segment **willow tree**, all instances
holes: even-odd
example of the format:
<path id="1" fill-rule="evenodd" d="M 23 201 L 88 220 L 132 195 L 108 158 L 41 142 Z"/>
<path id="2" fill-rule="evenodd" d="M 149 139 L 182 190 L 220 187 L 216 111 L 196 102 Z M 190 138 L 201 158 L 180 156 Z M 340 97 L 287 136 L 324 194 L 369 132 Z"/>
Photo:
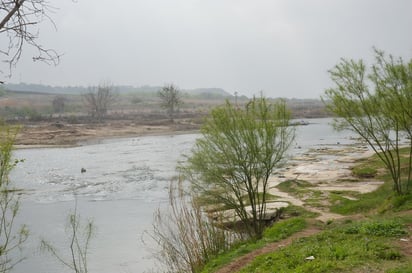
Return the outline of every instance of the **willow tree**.
<path id="1" fill-rule="evenodd" d="M 198 139 L 186 164 L 182 169 L 193 186 L 193 190 L 210 204 L 220 204 L 226 209 L 234 210 L 249 236 L 255 238 L 260 238 L 265 226 L 268 180 L 274 170 L 280 163 L 294 138 L 294 129 L 288 126 L 290 117 L 284 101 L 279 101 L 275 103 L 270 103 L 264 98 L 254 98 L 242 109 L 228 102 L 224 106 L 214 109 L 201 129 L 202 137 Z"/>
<path id="2" fill-rule="evenodd" d="M 405 64 L 401 58 L 396 59 L 391 56 L 387 57 L 383 52 L 375 49 L 375 62 L 369 71 L 362 60 L 357 61 L 344 59 L 330 71 L 331 79 L 335 82 L 335 87 L 326 90 L 324 100 L 327 104 L 327 108 L 339 118 L 335 120 L 336 129 L 348 129 L 353 131 L 366 141 L 381 160 L 390 173 L 393 183 L 393 188 L 397 194 L 402 194 L 408 191 L 411 178 L 411 158 L 407 167 L 407 179 L 403 179 L 402 157 L 399 151 L 402 147 L 401 138 L 406 135 L 412 138 L 412 63 Z M 409 144 L 409 159 L 412 154 L 412 139 Z"/>

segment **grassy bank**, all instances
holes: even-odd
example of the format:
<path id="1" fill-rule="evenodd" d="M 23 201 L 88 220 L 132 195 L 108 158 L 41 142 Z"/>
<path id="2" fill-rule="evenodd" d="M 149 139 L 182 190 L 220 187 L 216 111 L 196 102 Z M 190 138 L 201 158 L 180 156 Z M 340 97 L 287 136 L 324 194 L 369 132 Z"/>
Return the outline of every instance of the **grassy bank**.
<path id="1" fill-rule="evenodd" d="M 243 242 L 239 244 L 234 246 L 231 250 L 217 257 L 206 265 L 202 272 L 205 273 L 214 272 L 218 269 L 224 265 L 237 258 L 253 251 L 261 248 L 270 243 L 276 242 L 286 238 L 297 232 L 302 230 L 306 228 L 307 224 L 306 220 L 302 217 L 297 217 L 295 218 L 291 218 L 274 225 L 271 227 L 265 230 L 263 238 L 261 240 L 255 241 Z"/>
<path id="2" fill-rule="evenodd" d="M 337 223 L 330 226 L 326 227 L 324 231 L 317 235 L 296 240 L 291 245 L 266 255 L 257 256 L 254 261 L 239 272 L 289 272 L 293 273 L 302 272 L 412 272 L 403 270 L 412 267 L 411 258 L 406 256 L 403 251 L 400 239 L 408 236 L 408 225 L 412 220 L 411 216 L 404 217 L 379 217 L 375 219 L 357 222 Z"/>
<path id="3" fill-rule="evenodd" d="M 328 209 L 332 212 L 342 214 L 345 218 L 325 223 L 320 223 L 313 220 L 313 214 L 303 213 L 299 208 L 295 214 L 291 208 L 287 214 L 290 218 L 282 220 L 266 230 L 263 239 L 257 242 L 246 242 L 238 245 L 229 252 L 224 253 L 207 265 L 203 272 L 214 272 L 237 259 L 247 253 L 253 256 L 248 263 L 239 270 L 232 272 L 294 272 L 372 272 L 405 273 L 412 272 L 412 193 L 397 197 L 392 190 L 392 182 L 376 155 L 366 159 L 360 160 L 353 169 L 353 173 L 361 180 L 368 179 L 379 181 L 385 181 L 383 185 L 374 192 L 363 194 L 352 192 L 332 192 L 325 196 L 308 190 L 308 184 L 303 181 L 296 183 L 285 182 L 278 187 L 284 192 L 293 192 L 297 197 L 301 194 L 311 194 L 318 198 L 327 198 Z M 259 253 L 259 249 L 266 248 L 269 244 L 286 238 L 300 231 L 314 227 L 321 230 L 315 235 L 296 238 L 283 247 L 275 249 L 265 253 Z"/>

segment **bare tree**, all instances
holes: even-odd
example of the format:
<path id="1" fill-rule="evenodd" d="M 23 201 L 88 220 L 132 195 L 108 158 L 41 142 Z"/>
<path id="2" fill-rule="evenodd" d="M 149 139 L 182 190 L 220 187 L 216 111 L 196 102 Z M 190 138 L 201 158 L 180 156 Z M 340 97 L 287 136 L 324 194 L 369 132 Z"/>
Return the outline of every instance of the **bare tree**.
<path id="1" fill-rule="evenodd" d="M 23 50 L 23 46 L 27 44 L 34 48 L 37 52 L 35 56 L 33 56 L 33 61 L 42 61 L 56 65 L 59 61 L 59 55 L 55 50 L 46 48 L 38 42 L 39 32 L 38 26 L 43 21 L 48 20 L 54 25 L 53 21 L 49 15 L 53 9 L 47 0 L 1 0 L 0 5 L 0 40 L 2 41 L 0 44 L 0 53 L 3 62 L 8 64 L 9 76 L 11 75 L 12 67 L 16 65 L 20 58 Z M 0 73 L 4 73 L 1 69 Z"/>
<path id="2" fill-rule="evenodd" d="M 239 234 L 225 230 L 220 222 L 219 211 L 214 214 L 216 221 L 212 221 L 204 212 L 198 197 L 195 192 L 188 192 L 184 190 L 189 185 L 184 185 L 184 181 L 180 180 L 170 182 L 169 193 L 169 205 L 166 209 L 155 212 L 154 218 L 153 231 L 149 235 L 159 247 L 156 252 L 155 256 L 161 264 L 165 265 L 164 272 L 200 272 L 203 267 L 210 261 L 224 251 L 229 249 L 234 243 L 239 241 L 240 237 Z"/>
<path id="3" fill-rule="evenodd" d="M 67 100 L 64 96 L 60 95 L 59 95 L 55 97 L 52 102 L 53 110 L 55 113 L 59 113 L 59 114 L 63 113 L 65 108 L 65 104 Z"/>
<path id="4" fill-rule="evenodd" d="M 78 273 L 88 273 L 88 256 L 90 248 L 90 242 L 95 233 L 95 226 L 92 220 L 89 220 L 86 222 L 81 221 L 80 214 L 77 213 L 77 200 L 76 202 L 75 211 L 68 216 L 68 221 L 67 228 L 66 232 L 68 236 L 68 241 L 70 253 L 69 257 L 65 257 L 61 255 L 57 249 L 49 242 L 44 239 L 41 240 L 41 250 L 48 252 L 57 259 L 60 263 L 68 268 L 73 272 Z"/>
<path id="5" fill-rule="evenodd" d="M 95 88 L 90 88 L 88 93 L 83 95 L 85 102 L 87 108 L 90 115 L 95 118 L 100 122 L 104 117 L 107 113 L 108 109 L 114 104 L 116 100 L 116 96 L 113 90 L 113 86 L 109 84 L 102 84 Z"/>
<path id="6" fill-rule="evenodd" d="M 158 94 L 161 100 L 161 107 L 165 109 L 166 109 L 167 112 L 171 120 L 173 121 L 174 115 L 178 108 L 182 103 L 182 98 L 180 90 L 175 86 L 175 85 L 172 84 L 165 86 L 160 90 Z"/>

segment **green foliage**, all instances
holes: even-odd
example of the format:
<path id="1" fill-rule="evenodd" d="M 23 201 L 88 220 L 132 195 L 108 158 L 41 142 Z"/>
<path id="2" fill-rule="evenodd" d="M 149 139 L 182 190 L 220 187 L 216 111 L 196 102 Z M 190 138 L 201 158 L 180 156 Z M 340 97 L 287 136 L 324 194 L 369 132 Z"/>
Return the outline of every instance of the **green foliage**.
<path id="1" fill-rule="evenodd" d="M 9 179 L 9 173 L 20 160 L 12 159 L 12 152 L 14 143 L 18 128 L 1 125 L 0 130 L 0 212 L 0 273 L 8 272 L 18 263 L 23 260 L 19 251 L 23 246 L 29 234 L 29 232 L 26 226 L 17 227 L 14 225 L 14 221 L 19 211 L 19 192 L 13 187 L 12 183 Z"/>
<path id="2" fill-rule="evenodd" d="M 395 268 L 390 269 L 384 272 L 389 273 L 412 273 L 412 261 L 408 263 L 409 264 L 399 266 Z"/>
<path id="3" fill-rule="evenodd" d="M 228 102 L 224 106 L 214 109 L 202 128 L 202 138 L 198 139 L 187 162 L 181 169 L 196 191 L 212 204 L 222 204 L 227 208 L 234 209 L 249 236 L 259 238 L 262 234 L 264 227 L 265 208 L 268 180 L 274 168 L 277 167 L 294 138 L 294 128 L 288 126 L 290 116 L 283 101 L 271 104 L 264 98 L 254 98 L 242 109 Z M 247 202 L 244 200 L 247 195 Z"/>
<path id="4" fill-rule="evenodd" d="M 335 194 L 331 194 L 331 198 L 332 204 L 330 208 L 331 211 L 339 214 L 348 215 L 358 213 L 366 213 L 372 210 L 375 210 L 383 206 L 385 201 L 393 195 L 391 183 L 386 183 L 376 190 L 372 192 L 360 195 L 357 196 L 358 200 L 350 200 L 346 198 L 339 196 Z"/>
<path id="5" fill-rule="evenodd" d="M 394 196 L 391 200 L 392 209 L 395 211 L 411 210 L 412 208 L 412 193 L 409 193 L 404 195 L 398 196 Z"/>
<path id="6" fill-rule="evenodd" d="M 270 227 L 264 230 L 263 236 L 263 240 L 267 241 L 268 242 L 274 242 L 279 241 L 286 238 L 299 231 L 304 229 L 307 225 L 305 220 L 304 219 L 300 217 L 295 217 L 297 218 L 291 218 L 287 220 L 277 222 Z"/>
<path id="7" fill-rule="evenodd" d="M 372 211 L 376 211 L 380 213 L 389 212 L 400 211 L 412 209 L 412 195 L 411 193 L 400 195 L 394 195 L 392 191 L 391 192 L 392 187 L 390 183 L 386 182 L 385 184 L 375 191 L 370 193 L 362 194 L 357 195 L 358 200 L 350 200 L 335 194 L 330 194 L 330 198 L 332 202 L 330 209 L 333 212 L 345 215 L 360 213 L 368 213 Z"/>
<path id="8" fill-rule="evenodd" d="M 1 161 L 0 168 L 0 187 L 3 188 L 9 186 L 9 181 L 8 177 L 10 172 L 17 162 L 13 162 L 12 157 L 12 152 L 15 139 L 17 132 L 17 128 L 10 127 L 6 125 L 2 125 L 0 128 L 0 163 Z"/>
<path id="9" fill-rule="evenodd" d="M 395 192 L 400 195 L 408 191 L 411 182 L 412 159 L 412 72 L 412 62 L 405 64 L 401 58 L 395 60 L 392 56 L 387 57 L 383 52 L 375 49 L 375 62 L 369 71 L 362 60 L 358 61 L 344 59 L 330 71 L 331 79 L 335 82 L 335 87 L 325 91 L 325 102 L 329 111 L 339 117 L 335 122 L 335 128 L 340 129 L 348 128 L 358 134 L 362 139 L 368 143 L 384 164 L 391 176 Z M 410 138 L 409 149 L 409 159 L 406 169 L 406 182 L 402 183 L 402 173 L 401 158 L 399 154 L 401 144 L 399 140 L 403 133 Z"/>
<path id="10" fill-rule="evenodd" d="M 377 174 L 377 170 L 373 168 L 369 167 L 366 167 L 362 168 L 354 168 L 352 171 L 354 175 L 360 178 L 373 178 Z"/>
<path id="11" fill-rule="evenodd" d="M 370 236 L 370 235 L 374 236 L 393 237 L 397 237 L 408 234 L 404 227 L 402 223 L 397 220 L 391 219 L 389 220 L 383 220 L 367 221 L 359 223 L 354 224 L 349 226 L 344 229 L 344 233 L 349 234 L 358 234 Z"/>
<path id="12" fill-rule="evenodd" d="M 307 188 L 313 186 L 313 185 L 306 181 L 300 180 L 287 180 L 277 185 L 277 188 L 284 192 L 290 193 L 295 195 L 298 196 L 304 194 L 305 194 L 309 191 L 308 190 Z"/>

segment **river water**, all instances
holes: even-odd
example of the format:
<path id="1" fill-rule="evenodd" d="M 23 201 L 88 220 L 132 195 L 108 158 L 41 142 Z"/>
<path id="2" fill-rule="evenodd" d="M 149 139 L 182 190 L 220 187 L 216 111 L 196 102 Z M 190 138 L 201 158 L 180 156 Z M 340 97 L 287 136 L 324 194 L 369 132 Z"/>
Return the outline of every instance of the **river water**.
<path id="1" fill-rule="evenodd" d="M 67 215 L 73 211 L 77 199 L 77 209 L 83 220 L 92 219 L 97 228 L 95 236 L 92 241 L 89 259 L 89 272 L 110 273 L 148 272 L 157 265 L 149 250 L 154 247 L 150 242 L 143 243 L 142 239 L 146 231 L 151 229 L 153 214 L 156 209 L 167 204 L 167 191 L 169 183 L 176 174 L 175 169 L 178 162 L 184 159 L 183 154 L 188 154 L 199 134 L 183 134 L 181 135 L 153 136 L 106 140 L 99 143 L 70 148 L 23 149 L 15 151 L 14 157 L 25 160 L 12 171 L 11 178 L 15 186 L 26 191 L 21 197 L 21 206 L 16 223 L 29 225 L 30 236 L 23 251 L 27 258 L 15 267 L 13 272 L 49 273 L 69 272 L 51 256 L 39 251 L 40 239 L 46 239 L 61 251 L 62 256 L 68 256 L 68 243 L 65 231 L 67 224 Z M 297 126 L 297 136 L 294 144 L 290 151 L 291 156 L 301 153 L 318 146 L 351 143 L 350 132 L 335 132 L 329 124 L 330 119 L 313 119 L 308 126 Z M 86 168 L 85 174 L 80 172 L 81 168 Z"/>

